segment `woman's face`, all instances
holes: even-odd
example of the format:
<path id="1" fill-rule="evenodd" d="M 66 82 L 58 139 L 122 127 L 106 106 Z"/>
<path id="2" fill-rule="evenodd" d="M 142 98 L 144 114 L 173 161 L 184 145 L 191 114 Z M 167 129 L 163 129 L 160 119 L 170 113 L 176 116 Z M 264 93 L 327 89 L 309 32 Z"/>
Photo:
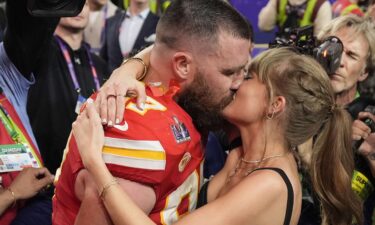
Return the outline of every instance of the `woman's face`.
<path id="1" fill-rule="evenodd" d="M 259 121 L 264 119 L 267 111 L 268 102 L 267 91 L 266 85 L 261 82 L 258 77 L 255 73 L 250 73 L 244 77 L 246 78 L 241 85 L 231 103 L 223 110 L 223 114 L 228 121 L 236 125 L 246 124 Z"/>

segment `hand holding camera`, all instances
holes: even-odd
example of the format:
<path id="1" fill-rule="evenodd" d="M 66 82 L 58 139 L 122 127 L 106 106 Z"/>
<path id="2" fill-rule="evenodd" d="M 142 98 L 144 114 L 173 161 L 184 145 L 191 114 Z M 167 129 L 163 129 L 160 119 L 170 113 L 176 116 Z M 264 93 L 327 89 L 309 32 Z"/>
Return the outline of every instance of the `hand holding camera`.
<path id="1" fill-rule="evenodd" d="M 354 141 L 353 143 L 353 147 L 357 152 L 366 138 L 367 147 L 362 145 L 362 151 L 364 147 L 366 147 L 368 153 L 366 155 L 370 153 L 370 151 L 375 149 L 375 136 L 372 144 L 370 134 L 375 132 L 375 101 L 375 100 L 370 98 L 366 98 L 360 97 L 347 106 L 347 110 L 351 115 L 354 121 L 353 124 L 353 132 L 352 136 Z M 375 151 L 373 158 L 375 159 Z M 369 142 L 367 140 L 370 136 Z"/>

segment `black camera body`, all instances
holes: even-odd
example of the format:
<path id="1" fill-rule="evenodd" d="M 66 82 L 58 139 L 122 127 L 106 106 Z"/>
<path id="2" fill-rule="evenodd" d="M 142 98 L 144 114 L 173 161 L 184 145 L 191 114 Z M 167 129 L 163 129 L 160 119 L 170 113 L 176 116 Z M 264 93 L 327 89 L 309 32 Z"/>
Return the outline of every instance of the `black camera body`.
<path id="1" fill-rule="evenodd" d="M 78 15 L 81 11 L 86 1 L 87 0 L 28 0 L 27 5 L 28 10 L 32 15 L 42 17 L 70 17 Z"/>
<path id="2" fill-rule="evenodd" d="M 296 50 L 302 54 L 310 55 L 320 63 L 327 73 L 329 75 L 333 74 L 337 69 L 340 65 L 341 58 L 343 50 L 343 45 L 339 38 L 331 36 L 320 42 L 313 36 L 313 25 L 301 27 L 300 28 L 286 29 L 282 32 L 277 33 L 274 41 L 268 44 L 270 48 L 283 47 L 290 47 Z"/>

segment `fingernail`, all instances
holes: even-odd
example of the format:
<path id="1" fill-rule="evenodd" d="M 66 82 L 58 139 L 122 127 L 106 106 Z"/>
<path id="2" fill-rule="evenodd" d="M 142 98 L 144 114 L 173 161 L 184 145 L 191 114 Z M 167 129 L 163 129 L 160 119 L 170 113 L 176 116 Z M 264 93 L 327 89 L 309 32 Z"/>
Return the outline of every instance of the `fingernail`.
<path id="1" fill-rule="evenodd" d="M 93 102 L 94 101 L 90 98 L 88 99 L 87 100 L 87 104 L 92 104 Z"/>
<path id="2" fill-rule="evenodd" d="M 110 119 L 108 122 L 108 126 L 111 127 L 113 126 L 113 123 Z"/>
<path id="3" fill-rule="evenodd" d="M 102 124 L 105 124 L 103 125 L 107 124 L 107 120 L 106 119 L 102 119 Z"/>
<path id="4" fill-rule="evenodd" d="M 120 120 L 117 118 L 116 117 L 115 123 L 118 124 L 120 123 Z"/>

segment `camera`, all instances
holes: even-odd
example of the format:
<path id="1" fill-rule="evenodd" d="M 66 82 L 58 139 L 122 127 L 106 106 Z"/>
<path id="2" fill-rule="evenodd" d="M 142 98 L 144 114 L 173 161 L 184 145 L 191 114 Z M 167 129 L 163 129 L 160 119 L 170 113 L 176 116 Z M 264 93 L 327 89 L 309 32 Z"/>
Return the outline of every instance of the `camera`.
<path id="1" fill-rule="evenodd" d="M 81 11 L 86 1 L 87 0 L 28 0 L 27 5 L 28 10 L 32 15 L 42 17 L 70 17 L 78 15 Z"/>
<path id="2" fill-rule="evenodd" d="M 339 38 L 331 36 L 322 41 L 318 41 L 313 35 L 313 25 L 306 26 L 297 28 L 287 28 L 282 31 L 277 33 L 274 41 L 269 44 L 269 48 L 286 47 L 290 47 L 295 50 L 302 54 L 310 55 L 311 56 L 320 63 L 327 73 L 329 75 L 333 74 L 337 69 L 340 65 L 341 58 L 343 50 L 343 45 Z"/>

